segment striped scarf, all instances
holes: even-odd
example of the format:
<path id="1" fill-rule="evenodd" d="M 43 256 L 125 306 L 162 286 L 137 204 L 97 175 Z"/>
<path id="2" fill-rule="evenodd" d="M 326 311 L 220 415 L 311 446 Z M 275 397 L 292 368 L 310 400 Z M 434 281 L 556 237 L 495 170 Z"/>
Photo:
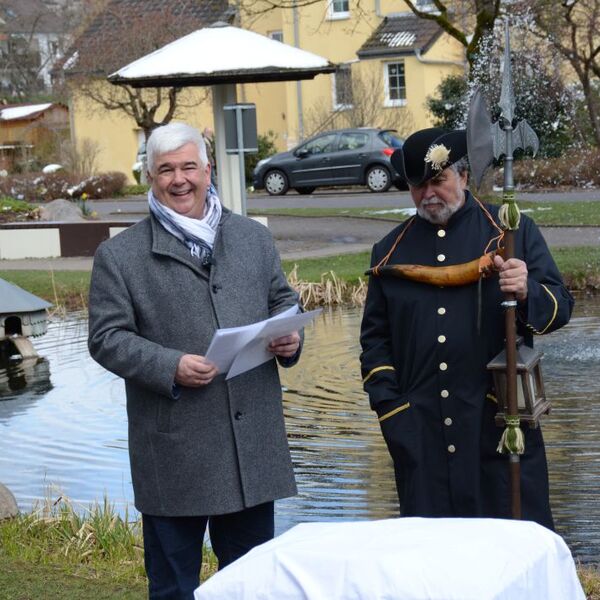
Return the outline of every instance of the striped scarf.
<path id="1" fill-rule="evenodd" d="M 182 242 L 189 248 L 191 255 L 199 259 L 204 266 L 210 264 L 217 228 L 221 218 L 222 208 L 215 187 L 211 184 L 207 191 L 207 195 L 204 208 L 204 215 L 202 219 L 192 218 L 179 214 L 157 200 L 151 188 L 148 193 L 149 209 L 163 227 Z"/>

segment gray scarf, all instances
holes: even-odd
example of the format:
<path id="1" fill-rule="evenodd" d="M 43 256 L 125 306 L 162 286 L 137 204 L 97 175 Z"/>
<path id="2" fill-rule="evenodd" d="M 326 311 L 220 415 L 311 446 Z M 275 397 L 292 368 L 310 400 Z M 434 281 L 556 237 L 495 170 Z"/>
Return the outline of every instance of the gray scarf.
<path id="1" fill-rule="evenodd" d="M 197 257 L 206 266 L 210 264 L 217 228 L 221 218 L 222 207 L 215 188 L 211 183 L 207 191 L 207 195 L 204 210 L 204 215 L 202 219 L 195 219 L 179 214 L 163 204 L 156 198 L 151 188 L 148 193 L 148 200 L 150 210 L 164 228 L 187 246 L 192 256 Z"/>

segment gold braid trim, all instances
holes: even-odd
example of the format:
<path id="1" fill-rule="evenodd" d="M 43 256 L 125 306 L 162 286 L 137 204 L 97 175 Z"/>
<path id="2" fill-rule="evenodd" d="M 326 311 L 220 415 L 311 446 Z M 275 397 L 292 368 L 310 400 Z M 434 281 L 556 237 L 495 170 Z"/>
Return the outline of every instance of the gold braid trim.
<path id="1" fill-rule="evenodd" d="M 395 371 L 394 367 L 390 365 L 387 365 L 383 366 L 377 367 L 373 369 L 363 378 L 362 383 L 365 384 L 372 376 L 378 372 L 386 370 L 390 370 Z"/>

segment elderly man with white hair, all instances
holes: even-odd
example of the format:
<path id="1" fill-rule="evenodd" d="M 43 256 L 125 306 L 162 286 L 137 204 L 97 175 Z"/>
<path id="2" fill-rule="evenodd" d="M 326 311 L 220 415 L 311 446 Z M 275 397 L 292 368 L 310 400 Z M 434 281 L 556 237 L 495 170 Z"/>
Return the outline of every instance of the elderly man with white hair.
<path id="1" fill-rule="evenodd" d="M 274 535 L 274 500 L 297 493 L 283 419 L 281 391 L 277 363 L 287 368 L 299 359 L 302 338 L 297 331 L 271 342 L 269 347 L 274 359 L 227 381 L 204 356 L 216 329 L 239 326 L 262 320 L 294 305 L 299 300 L 286 281 L 271 234 L 262 225 L 224 209 L 210 180 L 210 166 L 201 132 L 181 122 L 156 128 L 147 144 L 150 216 L 100 246 L 95 256 L 89 303 L 89 349 L 96 361 L 125 380 L 129 429 L 129 449 L 136 508 L 142 513 L 146 567 L 150 598 L 192 598 L 199 581 L 203 540 L 207 526 L 221 568 Z"/>

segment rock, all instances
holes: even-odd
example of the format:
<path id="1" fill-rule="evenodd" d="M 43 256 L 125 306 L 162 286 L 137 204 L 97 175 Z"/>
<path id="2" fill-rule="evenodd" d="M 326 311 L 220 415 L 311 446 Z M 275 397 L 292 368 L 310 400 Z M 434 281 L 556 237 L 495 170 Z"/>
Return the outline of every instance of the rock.
<path id="1" fill-rule="evenodd" d="M 15 517 L 18 513 L 18 509 L 16 501 L 14 496 L 7 487 L 0 483 L 0 520 Z"/>
<path id="2" fill-rule="evenodd" d="M 40 220 L 45 221 L 50 221 L 77 222 L 85 220 L 81 210 L 76 204 L 68 200 L 62 199 L 58 199 L 50 202 L 40 208 Z"/>

